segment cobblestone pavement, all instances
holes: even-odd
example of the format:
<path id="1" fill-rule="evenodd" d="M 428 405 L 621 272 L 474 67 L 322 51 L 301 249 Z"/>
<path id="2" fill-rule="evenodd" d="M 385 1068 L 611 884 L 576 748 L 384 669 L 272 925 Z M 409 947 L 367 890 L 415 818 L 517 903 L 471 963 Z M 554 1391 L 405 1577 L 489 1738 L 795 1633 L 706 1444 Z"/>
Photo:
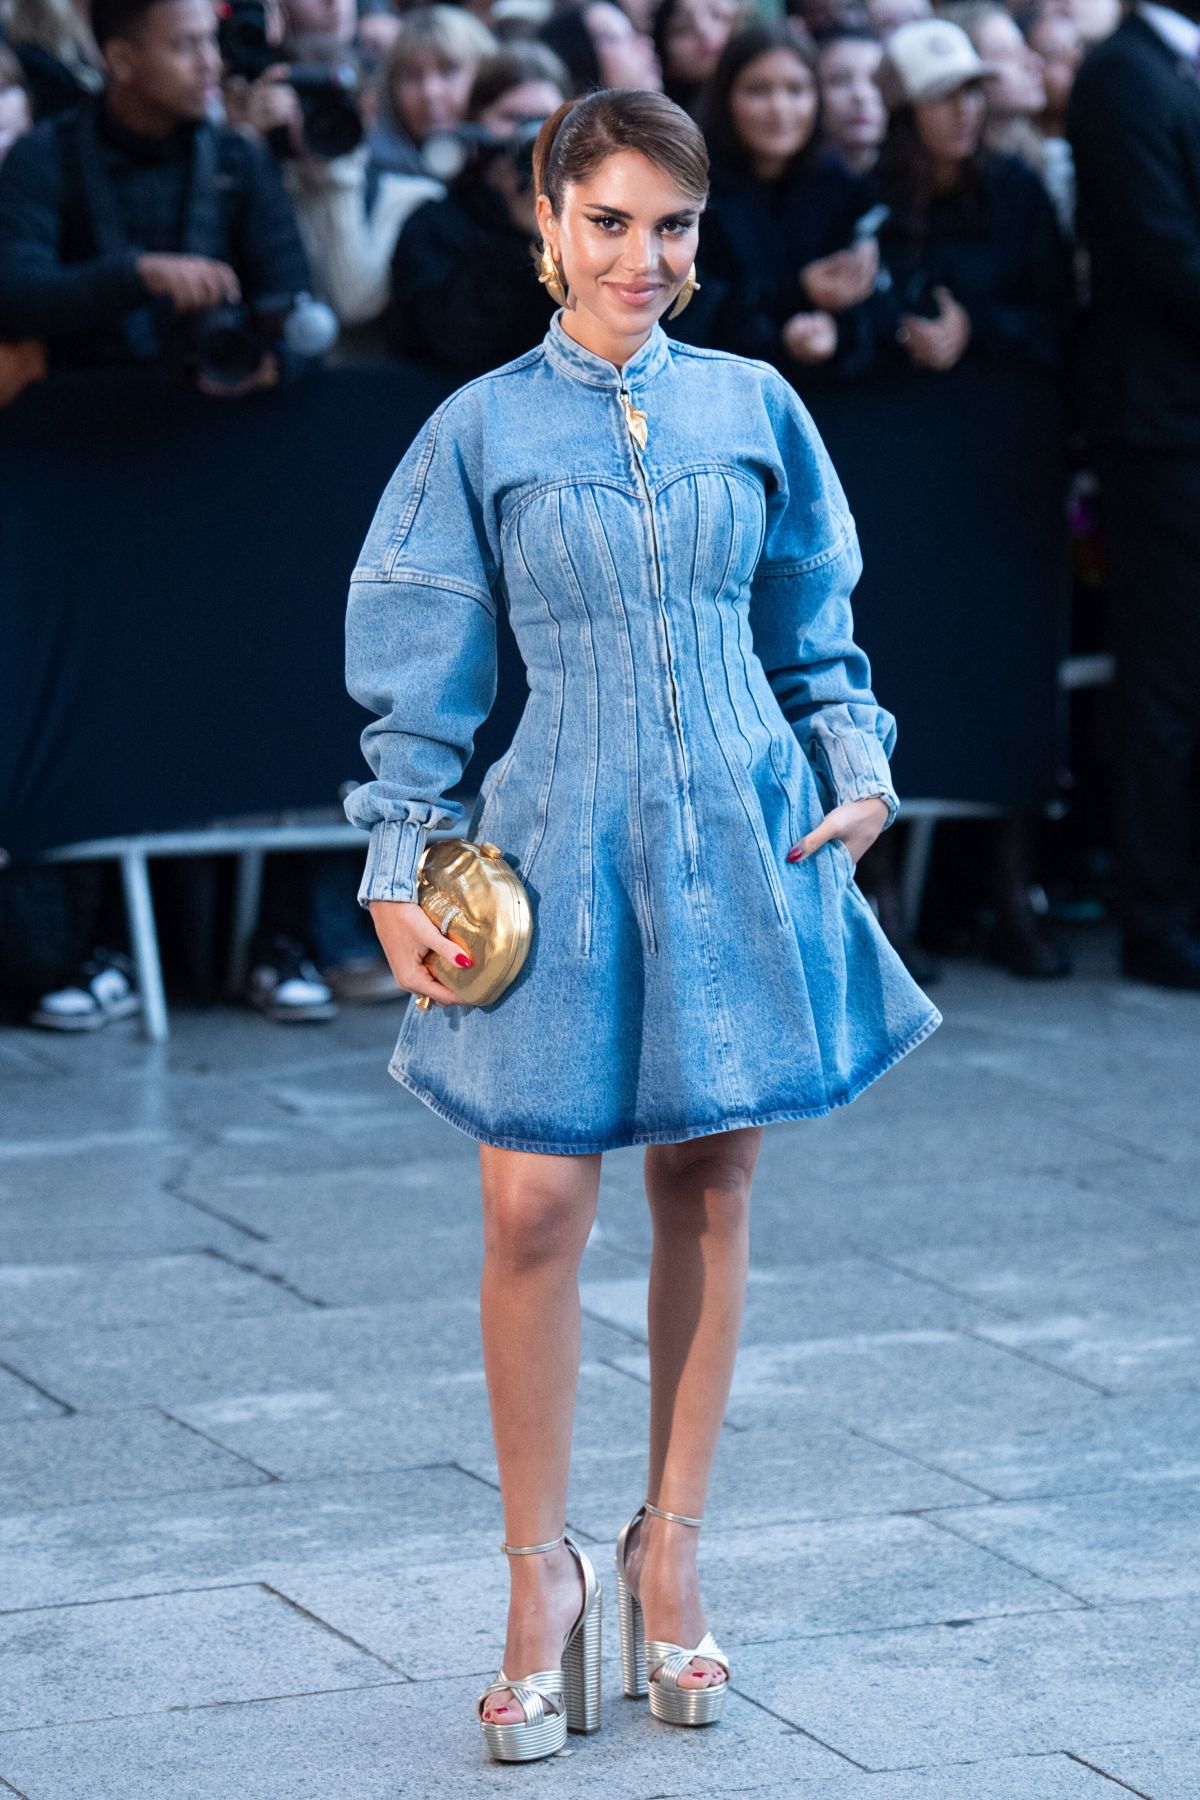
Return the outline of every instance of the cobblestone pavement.
<path id="1" fill-rule="evenodd" d="M 1200 1149 L 1200 1000 L 1114 979 L 1112 945 L 1085 937 L 1075 979 L 1040 985 L 961 963 L 932 988 L 946 1025 L 857 1101 L 829 1118 L 767 1130 L 754 1198 L 754 1268 L 735 1386 L 709 1499 L 700 1563 L 709 1622 L 733 1658 L 733 1693 L 715 1730 L 673 1730 L 620 1696 L 611 1545 L 643 1491 L 647 1388 L 643 1318 L 648 1226 L 637 1151 L 606 1155 L 600 1217 L 583 1266 L 585 1328 L 569 1518 L 606 1585 L 604 1727 L 521 1770 L 489 1762 L 472 1711 L 502 1652 L 507 1571 L 478 1340 L 478 1163 L 474 1145 L 387 1079 L 398 1008 L 347 1009 L 333 1025 L 280 1027 L 229 1009 L 176 1013 L 170 1047 L 148 1047 L 124 1025 L 79 1042 L 27 1031 L 0 1033 L 0 1790 L 36 1800 L 391 1800 L 391 1796 L 757 1796 L 761 1800 L 1190 1800 L 1200 1797 Z"/>

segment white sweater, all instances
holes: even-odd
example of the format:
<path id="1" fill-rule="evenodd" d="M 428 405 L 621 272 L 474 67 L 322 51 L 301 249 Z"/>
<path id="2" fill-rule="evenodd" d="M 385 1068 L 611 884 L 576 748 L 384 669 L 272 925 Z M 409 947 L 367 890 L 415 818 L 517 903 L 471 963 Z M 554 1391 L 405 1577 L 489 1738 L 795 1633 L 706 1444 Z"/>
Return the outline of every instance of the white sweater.
<path id="1" fill-rule="evenodd" d="M 444 196 L 445 186 L 432 178 L 386 172 L 379 177 L 374 206 L 368 218 L 365 202 L 368 151 L 364 144 L 346 156 L 330 159 L 307 158 L 284 163 L 284 179 L 294 204 L 301 237 L 311 268 L 317 297 L 327 301 L 344 327 L 365 324 L 379 317 L 387 306 L 390 290 L 390 266 L 400 232 L 410 213 L 425 200 Z"/>

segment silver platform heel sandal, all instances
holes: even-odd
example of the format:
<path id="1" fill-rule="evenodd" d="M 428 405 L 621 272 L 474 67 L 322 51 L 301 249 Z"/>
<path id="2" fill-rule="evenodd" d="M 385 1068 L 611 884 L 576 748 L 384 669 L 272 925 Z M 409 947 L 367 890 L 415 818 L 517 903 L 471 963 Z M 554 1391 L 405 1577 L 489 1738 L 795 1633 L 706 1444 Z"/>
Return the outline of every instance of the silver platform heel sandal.
<path id="1" fill-rule="evenodd" d="M 703 1520 L 660 1509 L 644 1501 L 620 1533 L 615 1554 L 617 1581 L 621 1658 L 624 1694 L 631 1698 L 649 1697 L 651 1715 L 671 1724 L 698 1725 L 714 1723 L 720 1718 L 729 1682 L 729 1661 L 708 1630 L 692 1649 L 667 1641 L 645 1639 L 642 1605 L 629 1588 L 625 1571 L 625 1554 L 628 1536 L 646 1513 L 698 1529 Z M 718 1662 L 725 1670 L 725 1681 L 706 1687 L 679 1687 L 678 1677 L 695 1656 Z"/>
<path id="2" fill-rule="evenodd" d="M 552 1541 L 525 1547 L 500 1546 L 509 1555 L 523 1555 L 549 1551 L 564 1543 L 578 1561 L 584 1581 L 584 1602 L 565 1642 L 560 1667 L 535 1672 L 513 1680 L 502 1667 L 478 1699 L 476 1710 L 486 1744 L 494 1759 L 506 1762 L 522 1762 L 552 1755 L 564 1746 L 568 1731 L 589 1734 L 598 1730 L 600 1723 L 600 1679 L 602 1592 L 590 1558 L 566 1531 Z M 526 1712 L 524 1722 L 501 1723 L 484 1720 L 483 1711 L 489 1697 L 501 1689 L 508 1689 Z"/>

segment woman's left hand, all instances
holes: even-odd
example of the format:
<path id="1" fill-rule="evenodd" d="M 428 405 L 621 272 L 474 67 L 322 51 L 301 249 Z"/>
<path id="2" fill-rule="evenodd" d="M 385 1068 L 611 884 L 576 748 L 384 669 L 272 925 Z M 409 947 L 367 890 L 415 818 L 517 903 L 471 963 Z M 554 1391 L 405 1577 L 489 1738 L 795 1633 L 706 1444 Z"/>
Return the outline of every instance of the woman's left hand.
<path id="1" fill-rule="evenodd" d="M 788 862 L 800 862 L 833 838 L 841 838 L 856 865 L 884 828 L 889 814 L 887 803 L 880 796 L 869 796 L 862 799 L 842 803 L 826 814 L 821 823 L 789 849 L 787 857 Z"/>

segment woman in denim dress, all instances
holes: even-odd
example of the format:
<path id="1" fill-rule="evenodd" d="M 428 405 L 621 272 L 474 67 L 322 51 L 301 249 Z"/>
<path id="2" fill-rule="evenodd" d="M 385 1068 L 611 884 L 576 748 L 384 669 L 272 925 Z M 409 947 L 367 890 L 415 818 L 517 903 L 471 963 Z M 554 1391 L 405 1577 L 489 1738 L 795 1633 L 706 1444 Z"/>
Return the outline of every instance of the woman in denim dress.
<path id="1" fill-rule="evenodd" d="M 625 1689 L 671 1724 L 705 1724 L 719 1716 L 730 1665 L 704 1624 L 697 1580 L 696 1532 L 732 1375 L 747 1272 L 749 1189 L 765 1123 L 821 1116 L 851 1100 L 936 1028 L 941 1016 L 894 953 L 854 880 L 855 863 L 898 810 L 887 763 L 897 726 L 871 692 L 868 660 L 853 640 L 850 596 L 862 567 L 848 504 L 807 411 L 770 364 L 671 341 L 658 318 L 690 294 L 708 171 L 702 137 L 688 116 L 660 94 L 606 88 L 561 108 L 544 123 L 534 156 L 543 277 L 561 304 L 536 348 L 456 390 L 424 424 L 386 488 L 352 579 L 347 626 L 349 691 L 378 717 L 362 738 L 375 777 L 351 793 L 346 812 L 372 834 L 361 892 L 400 986 L 436 1004 L 407 1008 L 389 1070 L 400 1083 L 480 1144 L 485 1236 L 481 1326 L 513 1584 L 504 1664 L 476 1708 L 492 1756 L 525 1761 L 598 1724 L 599 1591 L 589 1558 L 563 1528 L 580 1325 L 577 1266 L 593 1220 L 603 1150 L 642 1144 L 654 1236 L 650 1276 L 651 1436 L 647 1492 L 616 1550 Z M 496 619 L 505 606 L 528 671 L 529 696 L 511 748 L 487 771 L 462 835 L 499 843 L 528 887 L 535 921 L 532 949 L 517 979 L 492 1006 L 468 1007 L 437 975 L 438 959 L 462 955 L 415 903 L 416 866 L 431 825 L 462 820 L 463 807 L 447 801 L 496 694 Z"/>

